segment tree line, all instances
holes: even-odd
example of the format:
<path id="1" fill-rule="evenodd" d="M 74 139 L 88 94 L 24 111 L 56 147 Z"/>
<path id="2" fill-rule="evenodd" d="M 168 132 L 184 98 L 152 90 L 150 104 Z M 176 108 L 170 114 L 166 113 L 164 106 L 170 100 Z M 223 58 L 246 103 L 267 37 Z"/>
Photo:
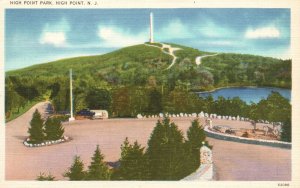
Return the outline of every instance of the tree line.
<path id="1" fill-rule="evenodd" d="M 192 92 L 188 83 L 177 80 L 174 86 L 170 83 L 159 84 L 154 77 L 150 77 L 145 86 L 131 85 L 113 86 L 104 81 L 97 81 L 90 75 L 86 75 L 79 78 L 75 74 L 73 83 L 74 87 L 73 91 L 74 97 L 74 111 L 76 112 L 84 108 L 97 109 L 104 109 L 108 111 L 111 118 L 118 117 L 135 117 L 139 114 L 146 115 L 153 115 L 161 113 L 177 114 L 182 113 L 199 113 L 202 111 L 210 114 L 215 113 L 219 115 L 237 116 L 250 118 L 255 121 L 264 120 L 271 122 L 290 122 L 291 116 L 291 106 L 290 102 L 278 93 L 273 93 L 265 99 L 256 104 L 248 104 L 237 97 L 230 99 L 220 97 L 215 101 L 212 96 L 205 98 L 199 97 L 196 93 Z M 32 80 L 27 77 L 22 78 L 18 77 L 7 77 L 6 81 L 5 110 L 6 114 L 16 110 L 27 103 L 38 98 L 41 98 L 44 93 L 48 91 L 50 96 L 49 98 L 56 112 L 66 111 L 70 112 L 69 87 L 69 77 L 40 77 L 41 80 L 37 79 Z M 289 136 L 283 140 L 291 140 Z"/>

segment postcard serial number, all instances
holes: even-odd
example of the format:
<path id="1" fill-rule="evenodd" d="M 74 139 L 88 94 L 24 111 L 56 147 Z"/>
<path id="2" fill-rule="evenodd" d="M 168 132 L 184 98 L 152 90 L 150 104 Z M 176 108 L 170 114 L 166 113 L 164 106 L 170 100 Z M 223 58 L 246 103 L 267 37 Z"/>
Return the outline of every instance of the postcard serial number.
<path id="1" fill-rule="evenodd" d="M 285 186 L 289 186 L 289 183 L 278 183 L 279 188 L 280 187 Z"/>

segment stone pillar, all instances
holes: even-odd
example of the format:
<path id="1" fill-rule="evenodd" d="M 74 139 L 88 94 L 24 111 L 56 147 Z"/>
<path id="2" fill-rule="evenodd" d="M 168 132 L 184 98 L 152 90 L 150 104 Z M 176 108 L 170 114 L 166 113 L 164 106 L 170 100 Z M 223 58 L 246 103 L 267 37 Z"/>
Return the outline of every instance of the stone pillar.
<path id="1" fill-rule="evenodd" d="M 212 156 L 212 152 L 211 149 L 204 145 L 200 148 L 200 161 L 201 165 L 204 164 L 212 164 L 213 162 Z"/>

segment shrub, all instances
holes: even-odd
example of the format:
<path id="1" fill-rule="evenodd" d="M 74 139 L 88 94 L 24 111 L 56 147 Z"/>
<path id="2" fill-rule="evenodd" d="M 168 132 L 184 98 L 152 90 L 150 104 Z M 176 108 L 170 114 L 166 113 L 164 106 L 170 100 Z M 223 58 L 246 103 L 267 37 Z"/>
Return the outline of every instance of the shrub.
<path id="1" fill-rule="evenodd" d="M 120 167 L 118 171 L 119 177 L 119 179 L 128 180 L 144 180 L 148 179 L 148 175 L 146 166 L 147 162 L 144 152 L 144 148 L 140 146 L 136 140 L 133 145 L 128 142 L 128 138 L 126 138 L 124 142 L 121 146 L 121 152 Z"/>
<path id="2" fill-rule="evenodd" d="M 41 181 L 52 181 L 56 178 L 49 173 L 48 175 L 46 175 L 44 174 L 46 173 L 40 173 L 40 174 L 37 178 L 36 180 Z"/>
<path id="3" fill-rule="evenodd" d="M 72 165 L 67 172 L 64 172 L 66 173 L 62 175 L 65 177 L 67 177 L 70 179 L 68 180 L 75 181 L 84 180 L 86 176 L 86 172 L 84 170 L 84 165 L 79 156 L 75 156 L 74 159 L 74 161 Z"/>
<path id="4" fill-rule="evenodd" d="M 183 178 L 184 161 L 185 157 L 184 151 L 183 134 L 174 123 L 170 123 L 170 119 L 166 117 L 162 122 L 159 120 L 151 135 L 151 136 L 148 142 L 148 148 L 146 154 L 149 160 L 149 168 L 151 175 L 151 180 L 178 180 Z"/>
<path id="5" fill-rule="evenodd" d="M 31 121 L 30 122 L 30 128 L 28 130 L 30 141 L 32 143 L 40 143 L 44 141 L 45 139 L 45 137 L 43 127 L 44 127 L 42 117 L 41 119 L 41 115 L 37 109 L 36 109 L 34 113 Z"/>
<path id="6" fill-rule="evenodd" d="M 111 173 L 108 167 L 103 160 L 104 158 L 104 157 L 101 153 L 100 149 L 98 144 L 97 147 L 92 158 L 92 160 L 90 165 L 88 168 L 87 180 L 109 180 L 110 178 Z"/>
<path id="7" fill-rule="evenodd" d="M 45 129 L 46 139 L 51 140 L 56 140 L 61 139 L 64 133 L 64 128 L 63 128 L 60 120 L 55 118 L 48 118 L 46 122 L 45 123 Z"/>

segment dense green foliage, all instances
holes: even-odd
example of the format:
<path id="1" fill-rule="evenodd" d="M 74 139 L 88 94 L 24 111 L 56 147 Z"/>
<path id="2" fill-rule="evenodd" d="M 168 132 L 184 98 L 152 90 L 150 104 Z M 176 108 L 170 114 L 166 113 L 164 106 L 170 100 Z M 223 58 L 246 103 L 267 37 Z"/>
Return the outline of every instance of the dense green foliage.
<path id="1" fill-rule="evenodd" d="M 206 136 L 204 130 L 200 125 L 198 120 L 194 120 L 192 123 L 191 127 L 188 129 L 187 134 L 187 140 L 185 143 L 185 159 L 186 157 L 185 168 L 186 172 L 185 173 L 187 174 L 196 170 L 200 165 L 200 149 L 203 145 L 204 144 L 205 145 Z"/>
<path id="2" fill-rule="evenodd" d="M 40 176 L 39 174 L 36 180 L 41 181 L 54 181 L 55 179 L 56 178 L 49 173 L 47 176 L 45 173 L 40 173 Z"/>
<path id="3" fill-rule="evenodd" d="M 63 128 L 60 120 L 56 118 L 48 118 L 45 123 L 45 130 L 44 130 L 46 137 L 47 140 L 56 140 L 61 139 L 64 133 L 64 128 Z"/>
<path id="4" fill-rule="evenodd" d="M 158 121 L 156 126 L 153 131 L 148 142 L 148 147 L 146 152 L 149 162 L 149 169 L 151 176 L 151 180 L 178 180 L 182 178 L 186 175 L 185 173 L 185 160 L 184 139 L 183 134 L 178 128 L 175 124 L 170 122 L 170 119 L 166 118 L 162 121 Z"/>
<path id="5" fill-rule="evenodd" d="M 44 121 L 41 117 L 41 115 L 37 109 L 36 109 L 33 115 L 32 119 L 30 123 L 30 127 L 28 129 L 30 143 L 42 143 L 43 141 L 50 140 L 56 140 L 61 139 L 64 133 L 64 129 L 62 126 L 60 118 L 52 117 L 48 118 L 44 123 Z"/>
<path id="6" fill-rule="evenodd" d="M 76 112 L 84 108 L 107 109 L 111 117 L 134 117 L 138 114 L 149 115 L 157 114 L 161 112 L 174 114 L 181 113 L 198 113 L 202 111 L 209 113 L 216 113 L 220 115 L 251 117 L 256 110 L 254 104 L 252 108 L 238 98 L 230 99 L 220 98 L 215 101 L 211 98 L 203 99 L 190 91 L 205 90 L 225 86 L 270 86 L 291 88 L 291 60 L 284 60 L 258 56 L 239 54 L 231 54 L 223 53 L 203 58 L 201 65 L 197 66 L 195 62 L 195 57 L 214 53 L 204 52 L 191 48 L 174 44 L 171 45 L 182 49 L 174 52 L 179 59 L 171 69 L 166 70 L 172 61 L 172 57 L 164 53 L 158 48 L 141 44 L 121 49 L 104 55 L 64 59 L 53 62 L 37 65 L 14 71 L 6 72 L 5 111 L 8 118 L 13 111 L 18 111 L 29 102 L 41 97 L 45 92 L 50 92 L 50 99 L 56 112 L 70 110 L 68 69 L 72 68 L 74 73 L 73 80 L 74 107 Z M 276 114 L 256 118 L 272 121 L 284 121 L 283 116 Z M 268 106 L 267 111 L 271 111 Z"/>
<path id="7" fill-rule="evenodd" d="M 250 55 L 232 54 L 221 54 L 204 58 L 202 63 L 199 67 L 195 63 L 195 58 L 200 55 L 205 55 L 210 53 L 187 47 L 174 44 L 171 45 L 182 49 L 175 52 L 178 57 L 178 61 L 171 69 L 165 70 L 172 61 L 172 57 L 162 52 L 159 48 L 143 45 L 138 45 L 125 48 L 104 55 L 72 58 L 33 66 L 18 70 L 6 72 L 6 98 L 5 103 L 7 115 L 14 109 L 18 109 L 26 104 L 27 102 L 39 97 L 47 91 L 52 92 L 50 97 L 57 111 L 69 110 L 69 85 L 68 70 L 72 67 L 74 75 L 74 98 L 76 111 L 85 107 L 110 109 L 115 102 L 111 96 L 115 93 L 118 98 L 124 87 L 139 87 L 144 90 L 150 87 L 154 87 L 161 88 L 161 95 L 166 91 L 172 91 L 177 87 L 185 87 L 187 91 L 194 90 L 205 90 L 223 86 L 242 85 L 261 85 L 291 88 L 291 60 L 284 61 L 277 59 Z M 114 112 L 119 116 L 132 116 L 132 113 L 124 113 Z M 148 111 L 157 111 L 160 109 L 154 109 L 150 106 Z M 131 91 L 128 91 L 130 95 L 132 95 Z"/>
<path id="8" fill-rule="evenodd" d="M 281 139 L 282 141 L 291 142 L 292 140 L 292 133 L 291 118 L 289 117 L 287 117 L 285 121 L 283 123 L 283 129 L 281 135 Z"/>
<path id="9" fill-rule="evenodd" d="M 146 151 L 135 141 L 134 144 L 130 144 L 127 137 L 121 147 L 120 167 L 114 170 L 113 177 L 114 180 L 179 180 L 195 171 L 200 165 L 200 148 L 206 137 L 203 129 L 199 124 L 198 120 L 194 120 L 187 133 L 187 140 L 183 138 L 183 133 L 178 129 L 177 125 L 172 122 L 171 123 L 169 117 L 158 121 L 148 141 L 148 147 Z"/>
<path id="10" fill-rule="evenodd" d="M 30 122 L 30 126 L 28 130 L 30 141 L 33 143 L 40 143 L 45 140 L 45 136 L 43 128 L 44 127 L 42 117 L 41 119 L 41 114 L 37 111 L 37 108 L 33 114 L 32 120 Z"/>
<path id="11" fill-rule="evenodd" d="M 64 173 L 64 177 L 68 177 L 70 181 L 95 180 L 109 180 L 111 175 L 111 172 L 108 167 L 106 163 L 103 161 L 104 157 L 101 153 L 99 146 L 97 144 L 97 147 L 93 155 L 92 160 L 89 166 L 87 171 L 84 170 L 84 164 L 78 155 L 74 157 L 74 161 L 70 168 Z"/>
<path id="12" fill-rule="evenodd" d="M 223 53 L 218 55 L 205 58 L 203 58 L 203 62 L 202 66 L 209 71 L 214 75 L 214 83 L 216 87 L 235 85 L 246 85 L 267 86 L 282 87 L 287 88 L 291 88 L 291 60 L 281 60 L 273 58 L 250 55 L 240 54 L 227 54 Z"/>
<path id="13" fill-rule="evenodd" d="M 109 109 L 111 104 L 111 95 L 109 91 L 105 89 L 103 89 L 91 88 L 88 93 L 86 98 L 87 104 L 91 109 Z"/>
<path id="14" fill-rule="evenodd" d="M 77 181 L 84 180 L 86 176 L 86 172 L 84 170 L 84 165 L 79 156 L 75 156 L 74 158 L 74 162 L 73 163 L 67 172 L 64 173 L 64 177 L 68 177 L 69 179 L 69 180 L 73 181 Z"/>
<path id="15" fill-rule="evenodd" d="M 198 120 L 194 120 L 192 123 L 191 127 L 188 129 L 187 134 L 188 142 L 190 142 L 193 148 L 198 149 L 198 151 L 203 144 L 201 143 L 204 142 L 206 138 L 206 136 L 204 130 L 200 125 Z"/>
<path id="16" fill-rule="evenodd" d="M 34 79 L 30 77 L 10 76 L 5 78 L 5 110 L 6 120 L 10 120 L 14 117 L 16 117 L 27 111 L 29 109 L 35 104 L 39 101 L 43 100 L 47 98 L 50 92 L 46 87 L 47 83 L 46 85 L 44 78 L 40 79 Z"/>
<path id="17" fill-rule="evenodd" d="M 124 142 L 121 146 L 121 150 L 120 167 L 114 173 L 114 180 L 145 180 L 149 179 L 149 173 L 147 167 L 148 169 L 147 159 L 144 153 L 144 148 L 143 148 L 139 145 L 137 141 L 134 142 L 134 144 L 130 144 L 128 140 L 128 138 L 126 138 Z"/>
<path id="18" fill-rule="evenodd" d="M 92 160 L 90 166 L 88 166 L 87 177 L 86 175 L 86 180 L 109 180 L 111 175 L 110 171 L 106 163 L 103 161 L 104 157 L 99 148 L 99 145 L 97 145 L 97 147 L 92 158 Z"/>
<path id="19" fill-rule="evenodd" d="M 72 58 L 33 66 L 18 70 L 6 72 L 6 77 L 21 77 L 31 80 L 30 83 L 36 78 L 41 82 L 45 81 L 49 87 L 50 79 L 60 79 L 68 76 L 68 71 L 71 67 L 75 75 L 75 79 L 86 80 L 86 77 L 112 85 L 136 85 L 143 86 L 147 85 L 147 81 L 150 76 L 155 77 L 157 85 L 162 85 L 166 83 L 172 88 L 177 80 L 190 84 L 192 89 L 207 89 L 215 87 L 235 85 L 264 85 L 291 88 L 291 61 L 258 56 L 237 54 L 228 54 L 224 53 L 204 58 L 202 63 L 199 67 L 194 63 L 197 56 L 212 54 L 208 52 L 204 52 L 191 48 L 174 44 L 170 45 L 182 48 L 174 53 L 178 57 L 177 62 L 171 69 L 165 70 L 172 61 L 172 57 L 162 52 L 159 48 L 143 45 L 138 45 L 124 48 L 104 55 Z M 14 89 L 19 92 L 31 92 L 31 98 L 35 97 L 41 92 L 37 88 L 27 84 L 22 89 L 24 81 L 23 83 Z"/>

